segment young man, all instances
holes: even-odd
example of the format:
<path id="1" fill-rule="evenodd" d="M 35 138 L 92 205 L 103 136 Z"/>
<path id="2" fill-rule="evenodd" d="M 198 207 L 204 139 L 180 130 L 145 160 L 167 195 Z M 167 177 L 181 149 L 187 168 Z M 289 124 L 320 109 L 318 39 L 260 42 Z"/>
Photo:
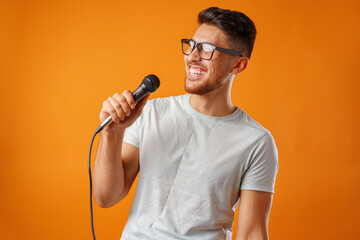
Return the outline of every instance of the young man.
<path id="1" fill-rule="evenodd" d="M 253 22 L 243 13 L 215 8 L 210 8 L 200 12 L 198 18 L 200 26 L 191 39 L 181 39 L 186 69 L 185 88 L 189 94 L 175 97 L 156 99 L 147 102 L 147 96 L 135 106 L 131 92 L 127 91 L 109 98 L 104 102 L 100 115 L 101 122 L 110 115 L 115 122 L 103 129 L 93 172 L 94 196 L 97 203 L 102 207 L 111 207 L 125 197 L 139 172 L 139 179 L 130 214 L 121 240 L 146 239 L 199 239 L 226 240 L 231 239 L 234 211 L 239 204 L 238 229 L 236 239 L 268 239 L 267 226 L 277 170 L 277 150 L 271 134 L 239 108 L 231 104 L 231 87 L 236 75 L 242 72 L 247 66 L 254 43 L 256 32 Z"/>

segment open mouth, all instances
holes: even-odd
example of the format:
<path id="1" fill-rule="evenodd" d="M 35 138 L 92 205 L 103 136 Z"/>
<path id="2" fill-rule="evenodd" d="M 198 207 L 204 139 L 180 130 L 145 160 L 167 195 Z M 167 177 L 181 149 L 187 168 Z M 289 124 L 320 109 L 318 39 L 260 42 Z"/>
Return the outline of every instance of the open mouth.
<path id="1" fill-rule="evenodd" d="M 189 74 L 196 75 L 204 75 L 206 72 L 206 70 L 198 67 L 190 67 L 189 72 L 191 73 Z"/>
<path id="2" fill-rule="evenodd" d="M 196 79 L 205 74 L 206 74 L 207 71 L 203 68 L 195 66 L 190 66 L 189 68 L 189 72 L 188 77 L 190 77 L 192 79 Z"/>

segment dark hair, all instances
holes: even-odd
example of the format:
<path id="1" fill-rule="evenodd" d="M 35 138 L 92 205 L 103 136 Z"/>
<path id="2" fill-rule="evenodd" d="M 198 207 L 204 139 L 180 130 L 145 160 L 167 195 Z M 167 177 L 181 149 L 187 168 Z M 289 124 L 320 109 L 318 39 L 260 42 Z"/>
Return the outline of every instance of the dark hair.
<path id="1" fill-rule="evenodd" d="M 200 12 L 198 16 L 198 24 L 207 24 L 216 26 L 220 29 L 227 35 L 230 46 L 234 48 L 234 49 L 243 53 L 249 58 L 250 58 L 253 48 L 256 35 L 256 29 L 254 23 L 244 14 L 240 12 L 217 8 L 218 7 L 210 7 Z"/>

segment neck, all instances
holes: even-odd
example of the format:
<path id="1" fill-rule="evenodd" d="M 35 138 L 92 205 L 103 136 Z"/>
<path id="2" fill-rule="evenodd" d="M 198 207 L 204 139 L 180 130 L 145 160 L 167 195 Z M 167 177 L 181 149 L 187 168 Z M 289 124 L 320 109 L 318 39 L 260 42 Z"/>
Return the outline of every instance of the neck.
<path id="1" fill-rule="evenodd" d="M 202 95 L 191 94 L 190 99 L 190 104 L 192 108 L 201 113 L 205 115 L 211 116 L 220 117 L 226 116 L 232 113 L 236 110 L 236 106 L 232 105 L 231 98 L 231 91 L 232 81 L 228 81 L 221 87 L 209 93 Z"/>

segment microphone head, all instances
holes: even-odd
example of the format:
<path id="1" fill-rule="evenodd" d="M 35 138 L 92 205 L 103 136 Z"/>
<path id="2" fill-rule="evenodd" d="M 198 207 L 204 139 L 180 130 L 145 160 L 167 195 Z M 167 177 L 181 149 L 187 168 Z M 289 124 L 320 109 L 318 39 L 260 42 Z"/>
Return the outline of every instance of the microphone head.
<path id="1" fill-rule="evenodd" d="M 142 84 L 144 84 L 146 87 L 151 93 L 158 89 L 160 85 L 160 83 L 159 78 L 155 75 L 151 74 L 147 76 L 143 79 Z"/>

